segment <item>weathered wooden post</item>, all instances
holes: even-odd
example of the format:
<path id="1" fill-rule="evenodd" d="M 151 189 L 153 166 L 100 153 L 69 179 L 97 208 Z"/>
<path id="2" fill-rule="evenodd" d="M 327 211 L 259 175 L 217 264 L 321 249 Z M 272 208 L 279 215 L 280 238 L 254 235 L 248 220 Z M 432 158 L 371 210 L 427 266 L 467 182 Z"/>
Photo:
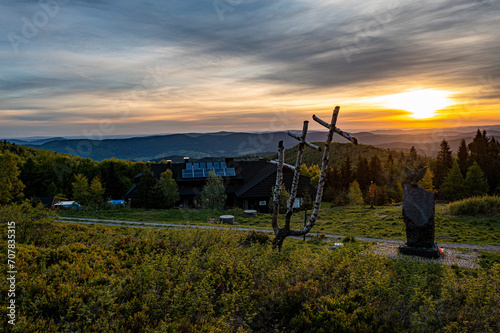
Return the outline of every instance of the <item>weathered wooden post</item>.
<path id="1" fill-rule="evenodd" d="M 296 230 L 290 229 L 291 216 L 293 215 L 293 206 L 297 193 L 300 174 L 300 165 L 302 161 L 302 156 L 305 145 L 321 152 L 321 148 L 311 143 L 306 141 L 308 121 L 304 121 L 302 133 L 300 137 L 290 132 L 288 134 L 298 140 L 299 144 L 295 167 L 284 163 L 284 150 L 283 141 L 280 141 L 278 147 L 278 160 L 270 162 L 277 164 L 277 174 L 273 200 L 274 200 L 272 220 L 272 225 L 275 236 L 273 241 L 273 245 L 281 249 L 284 239 L 289 236 L 301 236 L 305 235 L 311 230 L 315 223 L 319 212 L 324 187 L 326 180 L 326 171 L 328 167 L 330 146 L 334 133 L 337 133 L 357 145 L 357 140 L 349 134 L 337 128 L 336 123 L 339 111 L 339 106 L 334 109 L 331 122 L 327 123 L 313 115 L 314 120 L 329 130 L 326 138 L 322 161 L 320 176 L 316 193 L 314 208 L 308 223 L 300 230 Z M 278 224 L 279 204 L 281 193 L 281 187 L 283 180 L 283 168 L 284 166 L 294 170 L 294 176 L 290 195 L 290 199 L 287 205 L 287 210 L 284 227 L 280 228 Z"/>

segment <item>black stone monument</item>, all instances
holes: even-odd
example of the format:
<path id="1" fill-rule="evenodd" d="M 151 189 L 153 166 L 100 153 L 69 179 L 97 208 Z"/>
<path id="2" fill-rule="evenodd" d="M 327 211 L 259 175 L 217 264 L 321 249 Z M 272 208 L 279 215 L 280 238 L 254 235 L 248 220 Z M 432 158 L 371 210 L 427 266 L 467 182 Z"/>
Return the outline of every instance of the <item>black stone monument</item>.
<path id="1" fill-rule="evenodd" d="M 435 229 L 435 210 L 434 197 L 433 193 L 429 192 L 418 186 L 418 180 L 416 174 L 425 174 L 426 170 L 422 169 L 413 173 L 412 184 L 404 184 L 403 207 L 403 216 L 406 227 L 406 231 L 407 241 L 405 245 L 399 247 L 399 251 L 403 254 L 434 258 L 438 258 L 440 253 L 436 243 L 434 243 Z"/>

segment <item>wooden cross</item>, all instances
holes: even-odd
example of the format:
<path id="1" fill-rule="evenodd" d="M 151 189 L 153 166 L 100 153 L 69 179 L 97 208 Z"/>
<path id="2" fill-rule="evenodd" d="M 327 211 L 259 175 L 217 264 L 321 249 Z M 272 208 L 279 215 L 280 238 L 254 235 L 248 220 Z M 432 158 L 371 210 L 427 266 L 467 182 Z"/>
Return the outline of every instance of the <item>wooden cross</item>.
<path id="1" fill-rule="evenodd" d="M 313 211 L 308 223 L 300 230 L 296 230 L 290 229 L 291 216 L 293 215 L 293 206 L 297 193 L 300 174 L 300 166 L 302 162 L 302 156 L 305 146 L 321 151 L 321 148 L 307 141 L 306 140 L 308 125 L 309 121 L 304 121 L 302 135 L 298 136 L 288 131 L 288 135 L 298 140 L 299 143 L 295 167 L 284 163 L 284 148 L 283 141 L 280 141 L 278 147 L 278 157 L 277 161 L 271 161 L 271 163 L 277 164 L 277 171 L 276 182 L 274 190 L 274 200 L 272 220 L 272 225 L 275 236 L 273 243 L 280 250 L 285 238 L 289 236 L 301 236 L 305 235 L 311 230 L 315 223 L 319 212 L 324 187 L 326 180 L 326 172 L 328 167 L 330 146 L 334 133 L 338 134 L 357 145 L 357 140 L 348 133 L 343 131 L 336 127 L 337 120 L 340 107 L 336 106 L 333 112 L 331 122 L 327 123 L 314 115 L 313 119 L 324 127 L 328 128 L 328 132 L 323 155 L 320 176 Z M 281 195 L 281 188 L 283 181 L 283 165 L 295 171 L 294 174 L 289 203 L 288 201 L 284 228 L 280 228 L 278 224 L 279 207 L 279 203 Z"/>

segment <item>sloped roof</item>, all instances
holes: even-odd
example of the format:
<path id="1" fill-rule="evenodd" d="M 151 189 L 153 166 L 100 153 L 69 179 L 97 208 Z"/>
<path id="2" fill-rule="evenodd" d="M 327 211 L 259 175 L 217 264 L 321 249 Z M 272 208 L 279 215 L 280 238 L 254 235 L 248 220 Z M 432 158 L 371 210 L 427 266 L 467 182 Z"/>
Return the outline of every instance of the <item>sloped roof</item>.
<path id="1" fill-rule="evenodd" d="M 245 198 L 270 197 L 272 189 L 275 185 L 276 181 L 276 165 L 269 165 L 265 170 L 237 191 L 236 194 L 239 198 Z M 300 198 L 306 191 L 312 196 L 316 191 L 316 189 L 310 185 L 308 177 L 301 175 L 299 178 L 299 182 L 297 192 L 297 194 Z M 290 192 L 294 174 L 291 170 L 285 169 L 283 171 L 283 183 L 288 192 L 289 190 Z"/>
<path id="2" fill-rule="evenodd" d="M 258 185 L 261 182 L 276 172 L 276 166 L 271 164 L 267 164 L 245 184 L 238 190 L 236 191 L 236 195 L 239 197 L 243 195 L 245 192 L 249 191 L 254 187 Z"/>
<path id="3" fill-rule="evenodd" d="M 245 198 L 266 197 L 271 195 L 271 189 L 275 185 L 276 173 L 276 165 L 268 163 L 269 162 L 265 159 L 254 161 L 233 161 L 232 166 L 235 170 L 236 176 L 228 177 L 223 178 L 233 180 L 237 182 L 230 181 L 226 186 L 226 193 L 235 195 L 240 198 Z M 200 194 L 204 183 L 204 179 L 182 179 L 182 171 L 185 167 L 184 163 L 171 163 L 170 168 L 177 183 L 180 196 L 187 196 Z M 310 185 L 307 177 L 301 175 L 299 182 L 298 195 L 301 196 L 306 189 L 309 193 L 313 194 L 316 190 Z M 166 164 L 152 164 L 151 170 L 157 179 L 160 179 L 162 173 L 166 171 L 170 166 Z M 285 187 L 290 190 L 293 177 L 293 172 L 284 168 L 284 179 Z M 125 198 L 134 197 L 137 186 L 135 183 L 125 196 Z"/>

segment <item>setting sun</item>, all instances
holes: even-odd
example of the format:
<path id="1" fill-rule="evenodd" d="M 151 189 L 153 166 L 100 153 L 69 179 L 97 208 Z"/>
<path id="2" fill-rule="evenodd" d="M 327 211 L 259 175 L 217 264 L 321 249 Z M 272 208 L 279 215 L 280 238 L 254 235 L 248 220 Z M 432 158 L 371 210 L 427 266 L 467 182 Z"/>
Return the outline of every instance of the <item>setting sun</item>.
<path id="1" fill-rule="evenodd" d="M 442 91 L 430 89 L 420 90 L 408 92 L 386 96 L 386 106 L 390 108 L 404 110 L 411 112 L 413 118 L 420 119 L 425 119 L 434 117 L 436 111 L 447 107 L 456 103 L 448 97 L 451 93 L 446 91 Z"/>

